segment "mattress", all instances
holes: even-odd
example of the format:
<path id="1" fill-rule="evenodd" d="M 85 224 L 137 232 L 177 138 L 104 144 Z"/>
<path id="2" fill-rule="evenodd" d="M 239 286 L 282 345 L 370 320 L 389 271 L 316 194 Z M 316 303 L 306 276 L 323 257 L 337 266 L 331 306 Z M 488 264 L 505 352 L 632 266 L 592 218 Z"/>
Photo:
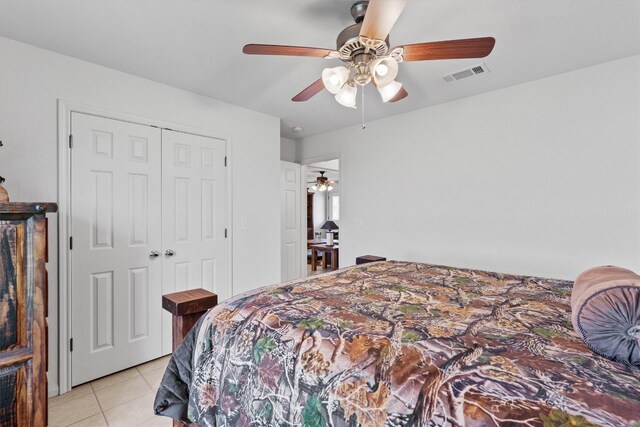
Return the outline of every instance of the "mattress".
<path id="1" fill-rule="evenodd" d="M 215 307 L 203 317 L 171 359 L 155 400 L 155 412 L 206 426 L 446 426 L 537 425 L 624 426 L 640 425 L 640 369 L 611 361 L 592 353 L 572 329 L 570 306 L 572 282 L 406 262 L 390 261 L 357 266 L 318 276 L 266 287 L 238 296 Z"/>

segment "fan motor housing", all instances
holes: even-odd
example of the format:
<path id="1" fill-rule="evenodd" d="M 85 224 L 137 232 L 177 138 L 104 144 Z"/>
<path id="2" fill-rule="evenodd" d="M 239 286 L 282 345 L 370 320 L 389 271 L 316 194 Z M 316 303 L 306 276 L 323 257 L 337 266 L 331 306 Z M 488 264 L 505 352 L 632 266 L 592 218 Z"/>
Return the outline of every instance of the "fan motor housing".
<path id="1" fill-rule="evenodd" d="M 336 43 L 337 47 L 336 49 L 340 54 L 340 59 L 347 62 L 351 61 L 353 54 L 365 50 L 365 46 L 360 42 L 360 31 L 362 24 L 358 23 L 350 26 L 346 28 L 338 35 Z M 369 50 L 374 52 L 378 56 L 382 56 L 386 55 L 389 49 L 389 37 L 387 36 L 385 43 L 369 49 Z"/>
<path id="2" fill-rule="evenodd" d="M 372 51 L 377 56 L 383 56 L 387 54 L 390 45 L 388 35 L 384 43 L 374 47 L 367 48 L 360 42 L 360 31 L 366 12 L 369 1 L 367 0 L 355 2 L 351 8 L 351 14 L 356 23 L 346 28 L 338 35 L 336 45 L 341 59 L 346 62 L 351 62 L 354 55 L 367 51 Z"/>
<path id="3" fill-rule="evenodd" d="M 368 6 L 369 0 L 361 0 L 353 4 L 351 8 L 351 14 L 357 24 L 361 23 L 364 19 L 366 12 Z"/>

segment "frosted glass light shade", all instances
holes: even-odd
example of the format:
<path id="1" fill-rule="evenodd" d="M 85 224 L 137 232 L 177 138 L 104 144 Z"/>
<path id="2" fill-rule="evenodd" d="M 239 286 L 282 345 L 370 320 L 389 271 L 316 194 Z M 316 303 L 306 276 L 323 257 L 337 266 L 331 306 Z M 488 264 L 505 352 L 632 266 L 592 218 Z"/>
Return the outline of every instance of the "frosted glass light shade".
<path id="1" fill-rule="evenodd" d="M 356 108 L 356 101 L 357 87 L 351 82 L 349 80 L 335 96 L 336 101 L 345 107 Z"/>
<path id="2" fill-rule="evenodd" d="M 339 66 L 334 68 L 325 68 L 322 72 L 322 80 L 323 84 L 327 90 L 333 94 L 338 94 L 343 86 L 347 82 L 349 75 L 349 70 L 343 66 Z"/>
<path id="3" fill-rule="evenodd" d="M 382 98 L 383 102 L 387 102 L 391 100 L 400 90 L 402 86 L 402 84 L 396 81 L 393 81 L 385 86 L 376 86 Z"/>
<path id="4" fill-rule="evenodd" d="M 386 58 L 378 58 L 371 62 L 370 67 L 370 71 L 372 78 L 377 86 L 385 86 L 394 81 L 398 73 L 398 64 L 396 60 L 387 56 Z"/>

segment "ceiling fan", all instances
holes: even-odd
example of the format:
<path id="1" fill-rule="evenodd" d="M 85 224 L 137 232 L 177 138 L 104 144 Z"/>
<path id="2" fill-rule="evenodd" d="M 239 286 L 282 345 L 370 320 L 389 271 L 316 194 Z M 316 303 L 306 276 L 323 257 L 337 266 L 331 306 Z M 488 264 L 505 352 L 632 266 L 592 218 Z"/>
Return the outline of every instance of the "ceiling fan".
<path id="1" fill-rule="evenodd" d="M 389 33 L 403 10 L 408 0 L 371 0 L 355 2 L 351 8 L 351 13 L 356 23 L 346 28 L 337 36 L 337 50 L 321 48 L 279 45 L 257 44 L 248 44 L 243 47 L 244 54 L 303 56 L 341 59 L 346 65 L 322 70 L 322 77 L 292 98 L 294 102 L 306 101 L 325 88 L 334 95 L 337 102 L 347 107 L 356 108 L 357 86 L 364 86 L 371 82 L 376 86 L 384 102 L 396 102 L 409 95 L 400 82 L 395 81 L 398 71 L 398 64 L 402 62 L 467 58 L 481 58 L 490 54 L 495 44 L 495 39 L 491 37 L 451 40 L 402 45 L 390 49 Z"/>
<path id="2" fill-rule="evenodd" d="M 314 184 L 309 188 L 314 191 L 316 190 L 321 192 L 333 190 L 333 184 L 339 183 L 337 181 L 331 180 L 323 175 L 327 172 L 325 171 L 318 171 L 321 175 L 314 181 L 306 182 L 309 184 Z"/>

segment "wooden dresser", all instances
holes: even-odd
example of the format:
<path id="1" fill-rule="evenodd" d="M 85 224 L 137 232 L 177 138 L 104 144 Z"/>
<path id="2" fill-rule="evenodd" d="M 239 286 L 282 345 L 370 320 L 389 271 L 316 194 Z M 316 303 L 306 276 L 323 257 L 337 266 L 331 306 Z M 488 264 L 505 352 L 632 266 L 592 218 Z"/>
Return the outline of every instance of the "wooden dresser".
<path id="1" fill-rule="evenodd" d="M 47 312 L 47 224 L 46 213 L 57 211 L 57 205 L 53 203 L 0 203 L 0 426 L 47 426 L 47 344 L 48 334 L 46 322 Z"/>

